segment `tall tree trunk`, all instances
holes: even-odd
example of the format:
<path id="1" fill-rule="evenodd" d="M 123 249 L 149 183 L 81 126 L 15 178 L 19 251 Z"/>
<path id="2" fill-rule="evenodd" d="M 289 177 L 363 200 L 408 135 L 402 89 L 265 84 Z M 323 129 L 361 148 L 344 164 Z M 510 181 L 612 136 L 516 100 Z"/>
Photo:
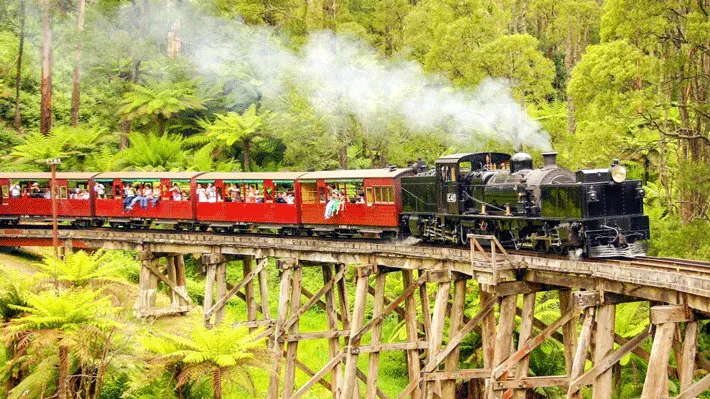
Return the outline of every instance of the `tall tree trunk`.
<path id="1" fill-rule="evenodd" d="M 347 151 L 348 147 L 346 143 L 339 148 L 339 164 L 341 169 L 347 169 L 348 165 Z"/>
<path id="2" fill-rule="evenodd" d="M 14 127 L 17 132 L 21 132 L 20 98 L 22 81 L 22 67 L 25 33 L 25 22 L 26 18 L 25 13 L 25 0 L 20 0 L 20 28 L 17 65 L 16 72 L 16 89 L 14 115 Z"/>
<path id="3" fill-rule="evenodd" d="M 181 42 L 180 35 L 181 21 L 178 15 L 173 22 L 171 29 L 168 33 L 168 57 L 173 58 L 177 57 L 180 53 L 181 49 Z M 174 0 L 167 0 L 166 6 L 169 12 L 175 8 Z"/>
<path id="4" fill-rule="evenodd" d="M 222 372 L 220 368 L 216 368 L 213 375 L 214 395 L 214 399 L 221 399 L 222 393 L 221 394 L 222 389 L 221 384 L 221 376 Z"/>
<path id="5" fill-rule="evenodd" d="M 41 0 L 40 4 L 41 8 L 42 33 L 41 46 L 41 95 L 40 130 L 43 135 L 47 135 L 51 132 L 52 116 L 52 26 L 50 0 Z"/>
<path id="6" fill-rule="evenodd" d="M 251 171 L 251 148 L 250 150 L 251 143 L 248 139 L 243 142 L 243 154 L 244 170 L 247 171 Z"/>
<path id="7" fill-rule="evenodd" d="M 78 123 L 80 103 L 80 61 L 83 48 L 83 39 L 84 25 L 85 7 L 86 5 L 85 0 L 78 0 L 77 9 L 77 22 L 78 40 L 75 48 L 74 55 L 73 85 L 72 98 L 72 126 L 77 127 Z"/>
<path id="8" fill-rule="evenodd" d="M 158 126 L 159 136 L 164 136 L 166 131 L 166 127 L 167 119 L 160 115 L 158 115 L 157 120 Z"/>
<path id="9" fill-rule="evenodd" d="M 69 366 L 69 348 L 64 344 L 60 342 L 59 349 L 59 378 L 57 391 L 57 395 L 58 399 L 68 399 L 69 381 L 68 382 Z"/>
<path id="10" fill-rule="evenodd" d="M 126 120 L 122 122 L 121 135 L 119 145 L 119 151 L 128 147 L 128 136 L 131 132 L 132 124 L 132 120 Z M 139 77 L 141 61 L 140 59 L 134 61 L 132 76 L 131 80 L 133 84 L 137 84 Z"/>

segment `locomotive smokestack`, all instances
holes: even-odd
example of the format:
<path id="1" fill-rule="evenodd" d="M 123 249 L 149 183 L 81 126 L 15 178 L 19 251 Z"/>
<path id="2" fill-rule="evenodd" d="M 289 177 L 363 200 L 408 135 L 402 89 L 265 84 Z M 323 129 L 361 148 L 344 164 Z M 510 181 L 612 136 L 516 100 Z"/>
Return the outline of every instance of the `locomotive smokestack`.
<path id="1" fill-rule="evenodd" d="M 553 151 L 549 152 L 542 153 L 543 158 L 545 167 L 556 167 L 556 160 L 558 153 L 559 152 L 557 152 Z"/>

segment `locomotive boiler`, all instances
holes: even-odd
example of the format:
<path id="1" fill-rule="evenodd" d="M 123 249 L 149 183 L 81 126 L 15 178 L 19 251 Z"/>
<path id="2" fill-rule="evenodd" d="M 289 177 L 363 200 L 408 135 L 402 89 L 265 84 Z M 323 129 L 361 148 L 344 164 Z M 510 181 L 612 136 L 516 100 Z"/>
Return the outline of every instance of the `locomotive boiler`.
<path id="1" fill-rule="evenodd" d="M 591 257 L 631 257 L 645 254 L 649 235 L 648 217 L 643 214 L 644 191 L 640 181 L 626 180 L 626 170 L 615 160 L 609 168 L 579 171 L 574 173 L 557 165 L 555 152 L 543 153 L 544 165 L 534 169 L 532 157 L 526 153 L 508 154 L 492 153 L 453 154 L 438 159 L 433 170 L 418 173 L 414 176 L 402 178 L 402 228 L 406 233 L 429 241 L 467 244 L 469 233 L 493 235 L 505 246 L 518 249 L 523 248 L 549 253 L 562 254 L 572 251 L 582 252 Z"/>

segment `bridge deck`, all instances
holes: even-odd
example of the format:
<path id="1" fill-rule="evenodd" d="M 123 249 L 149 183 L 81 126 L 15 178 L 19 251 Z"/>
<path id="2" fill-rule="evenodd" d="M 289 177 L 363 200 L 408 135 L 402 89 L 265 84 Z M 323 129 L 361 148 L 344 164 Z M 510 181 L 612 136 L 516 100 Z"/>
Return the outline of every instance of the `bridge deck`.
<path id="1" fill-rule="evenodd" d="M 574 260 L 563 257 L 542 257 L 535 254 L 512 253 L 507 260 L 500 253 L 496 258 L 498 266 L 494 280 L 494 265 L 480 254 L 467 248 L 438 247 L 429 245 L 406 245 L 402 242 L 362 240 L 328 240 L 305 237 L 285 237 L 258 235 L 222 235 L 210 233 L 189 233 L 157 230 L 139 231 L 103 229 L 63 229 L 59 231 L 60 245 L 73 248 L 98 248 L 149 251 L 154 253 L 243 255 L 257 257 L 293 258 L 303 262 L 318 262 L 348 264 L 367 264 L 415 270 L 446 270 L 466 275 L 483 284 L 529 283 L 603 291 L 672 304 L 684 303 L 697 310 L 710 313 L 710 263 L 706 269 L 703 262 L 696 262 L 690 267 L 681 262 L 669 263 L 622 260 Z M 0 246 L 52 246 L 52 234 L 49 228 L 0 228 Z"/>

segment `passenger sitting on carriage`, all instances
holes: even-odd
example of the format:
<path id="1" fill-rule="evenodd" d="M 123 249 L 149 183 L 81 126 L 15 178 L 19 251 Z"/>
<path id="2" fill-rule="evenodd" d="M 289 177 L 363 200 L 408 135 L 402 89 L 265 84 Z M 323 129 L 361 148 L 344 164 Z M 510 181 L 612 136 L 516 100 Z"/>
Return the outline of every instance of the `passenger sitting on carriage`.
<path id="1" fill-rule="evenodd" d="M 171 197 L 173 201 L 182 201 L 182 193 L 177 183 L 173 183 L 173 187 L 169 190 L 171 194 Z"/>
<path id="2" fill-rule="evenodd" d="M 141 190 L 139 185 L 135 185 L 133 188 L 133 192 L 135 196 L 133 198 L 126 209 L 127 211 L 131 211 L 135 205 L 135 204 L 140 202 L 143 198 Z"/>
<path id="3" fill-rule="evenodd" d="M 237 184 L 231 184 L 227 190 L 228 196 L 228 200 L 232 202 L 242 202 L 242 199 L 240 190 Z"/>
<path id="4" fill-rule="evenodd" d="M 286 203 L 291 205 L 295 204 L 295 195 L 291 192 L 289 192 L 286 197 Z"/>
<path id="5" fill-rule="evenodd" d="M 13 198 L 19 198 L 22 196 L 22 192 L 21 188 L 19 184 L 15 184 L 10 186 L 10 197 Z"/>
<path id="6" fill-rule="evenodd" d="M 207 202 L 208 200 L 207 193 L 204 187 L 203 188 L 201 184 L 198 184 L 196 192 L 198 197 L 198 202 Z"/>

